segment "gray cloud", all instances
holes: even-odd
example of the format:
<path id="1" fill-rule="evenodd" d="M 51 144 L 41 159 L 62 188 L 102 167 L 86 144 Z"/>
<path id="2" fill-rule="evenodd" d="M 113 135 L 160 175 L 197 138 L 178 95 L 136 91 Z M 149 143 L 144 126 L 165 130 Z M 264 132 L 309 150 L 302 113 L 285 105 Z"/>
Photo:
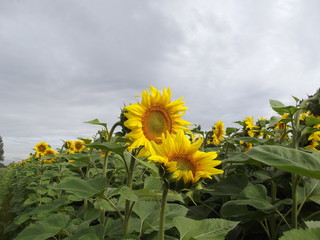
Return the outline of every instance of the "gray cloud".
<path id="1" fill-rule="evenodd" d="M 112 125 L 117 119 L 123 106 L 140 100 L 134 97 L 153 84 L 156 88 L 171 87 L 175 99 L 184 96 L 188 110 L 184 118 L 208 129 L 219 119 L 231 124 L 248 116 L 272 116 L 268 99 L 279 99 L 290 105 L 292 95 L 302 98 L 315 92 L 319 85 L 320 50 L 317 46 L 320 39 L 318 10 L 320 6 L 318 1 L 287 0 L 262 2 L 252 1 L 214 1 L 204 0 L 196 2 L 190 1 L 100 1 L 73 1 L 0 1 L 0 107 L 2 111 L 0 122 L 0 133 L 4 141 L 7 161 L 19 159 L 30 152 L 37 141 L 45 140 L 58 147 L 62 139 L 92 136 L 98 128 L 82 122 L 97 118 Z"/>

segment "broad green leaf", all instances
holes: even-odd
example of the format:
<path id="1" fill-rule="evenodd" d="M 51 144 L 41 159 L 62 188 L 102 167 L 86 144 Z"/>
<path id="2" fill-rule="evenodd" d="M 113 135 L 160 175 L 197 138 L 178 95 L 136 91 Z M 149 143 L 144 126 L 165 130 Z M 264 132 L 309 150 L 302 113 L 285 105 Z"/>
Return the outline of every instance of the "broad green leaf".
<path id="1" fill-rule="evenodd" d="M 84 145 L 91 148 L 99 149 L 105 151 L 111 151 L 121 155 L 123 155 L 123 151 L 126 149 L 126 146 L 117 143 L 105 142 L 102 143 L 96 142 L 93 143 Z"/>
<path id="2" fill-rule="evenodd" d="M 143 200 L 156 199 L 161 197 L 161 194 L 159 193 L 154 192 L 151 190 L 147 189 L 143 189 L 133 190 L 129 188 L 126 186 L 121 186 L 119 193 L 125 199 L 132 201 L 139 201 Z M 113 193 L 111 193 L 111 195 L 116 195 Z"/>
<path id="3" fill-rule="evenodd" d="M 243 175 L 232 175 L 225 179 L 224 179 L 220 182 L 214 184 L 211 188 L 214 190 L 210 192 L 210 193 L 215 196 L 234 196 L 239 194 L 248 184 L 248 182 L 249 182 L 247 177 Z"/>
<path id="4" fill-rule="evenodd" d="M 213 219 L 195 220 L 184 217 L 177 217 L 173 219 L 174 226 L 179 230 L 180 236 L 179 240 L 206 240 L 210 239 L 219 240 L 224 240 L 227 233 L 235 227 L 239 223 L 223 219 Z"/>
<path id="5" fill-rule="evenodd" d="M 87 221 L 91 221 L 97 219 L 100 215 L 100 211 L 99 209 L 91 208 L 89 209 L 86 211 L 85 210 L 84 216 L 84 220 Z"/>
<path id="6" fill-rule="evenodd" d="M 84 162 L 88 163 L 90 162 L 90 158 L 88 154 L 84 153 L 75 153 L 77 154 L 63 155 L 59 155 L 59 156 L 67 159 L 68 160 L 72 160 Z"/>
<path id="7" fill-rule="evenodd" d="M 299 185 L 297 190 L 298 194 L 298 202 L 308 201 L 309 200 L 314 202 L 320 204 L 320 180 L 318 179 L 308 178 L 304 178 L 303 184 L 301 184 Z"/>
<path id="8" fill-rule="evenodd" d="M 90 221 L 81 222 L 77 222 L 76 219 L 73 219 L 71 224 L 67 226 L 73 225 L 66 230 L 73 235 L 69 236 L 71 237 L 64 238 L 62 239 L 69 240 L 80 240 L 78 239 L 87 240 L 95 240 L 102 239 L 102 237 L 104 233 L 104 228 L 105 227 L 100 224 L 92 226 L 89 226 L 90 222 Z"/>
<path id="9" fill-rule="evenodd" d="M 77 239 L 79 240 L 100 240 L 95 234 L 91 233 L 83 235 L 82 236 Z"/>
<path id="10" fill-rule="evenodd" d="M 292 106 L 287 106 L 282 103 L 282 102 L 275 100 L 270 100 L 270 104 L 273 110 L 280 114 L 281 115 L 283 115 L 285 113 L 294 114 L 298 109 L 299 111 L 299 108 Z"/>
<path id="11" fill-rule="evenodd" d="M 59 213 L 58 214 L 52 215 L 40 221 L 31 224 L 22 231 L 14 240 L 43 240 L 51 237 L 57 234 L 58 233 L 65 227 L 69 220 L 69 216 L 65 214 Z"/>
<path id="12" fill-rule="evenodd" d="M 314 228 L 310 229 L 295 229 L 285 232 L 284 232 L 283 236 L 278 239 L 281 240 L 318 240 L 320 235 L 320 228 Z"/>
<path id="13" fill-rule="evenodd" d="M 320 221 L 305 221 L 306 226 L 310 229 L 315 228 L 320 228 Z"/>
<path id="14" fill-rule="evenodd" d="M 243 215 L 241 214 L 247 215 L 244 207 L 236 208 L 242 206 L 249 206 L 253 207 L 258 210 L 265 210 L 263 211 L 274 209 L 283 204 L 290 204 L 293 202 L 289 199 L 284 199 L 277 202 L 273 205 L 267 200 L 267 190 L 265 186 L 261 184 L 253 185 L 248 186 L 241 191 L 238 196 L 238 200 L 232 200 L 225 203 L 222 207 L 221 212 L 224 217 L 237 217 Z"/>
<path id="15" fill-rule="evenodd" d="M 242 190 L 239 194 L 238 198 L 241 199 L 251 199 L 266 200 L 267 194 L 267 190 L 265 186 L 261 184 L 256 184 L 258 185 L 252 185 L 248 186 Z"/>
<path id="16" fill-rule="evenodd" d="M 277 112 L 281 115 L 284 113 L 281 109 L 285 107 L 286 107 L 283 103 L 277 100 L 271 100 L 273 99 L 269 100 L 271 108 Z"/>
<path id="17" fill-rule="evenodd" d="M 158 171 L 158 169 L 154 163 L 148 161 L 147 158 L 141 158 L 143 159 L 137 158 L 135 158 L 139 163 L 149 169 L 153 174 L 153 175 L 157 175 Z"/>
<path id="18" fill-rule="evenodd" d="M 140 229 L 141 233 L 149 233 L 153 231 L 157 231 L 158 230 L 160 211 L 160 202 L 153 200 L 149 200 L 145 201 L 139 201 L 134 204 L 133 210 L 139 218 L 139 222 L 138 229 Z M 168 203 L 167 206 L 165 216 L 166 229 L 173 227 L 172 221 L 175 217 L 180 216 L 186 216 L 188 209 L 180 204 L 172 204 Z"/>
<path id="19" fill-rule="evenodd" d="M 269 122 L 269 126 L 272 127 L 274 127 L 277 123 L 281 121 L 281 117 L 276 116 L 272 116 Z"/>
<path id="20" fill-rule="evenodd" d="M 320 153 L 315 151 L 310 152 L 306 152 L 301 150 L 279 146 L 269 146 L 265 145 L 263 146 L 258 146 L 251 149 L 248 152 L 244 153 L 245 156 L 254 160 L 277 168 L 285 171 L 298 174 L 304 176 L 320 179 Z"/>
<path id="21" fill-rule="evenodd" d="M 306 117 L 305 120 L 308 126 L 313 126 L 319 124 L 320 124 L 320 120 L 319 118 L 311 117 Z"/>
<path id="22" fill-rule="evenodd" d="M 158 203 L 155 201 L 149 200 L 151 201 L 142 201 L 136 202 L 136 203 L 133 208 L 133 210 L 139 217 L 143 222 L 150 214 L 154 214 L 154 210 L 158 208 L 159 208 L 159 203 Z"/>
<path id="23" fill-rule="evenodd" d="M 67 178 L 66 178 L 56 186 L 52 186 L 52 188 L 57 189 L 64 190 L 69 193 L 71 193 L 82 199 L 87 199 L 93 196 L 102 192 L 105 188 L 107 184 L 107 182 L 105 178 L 101 177 L 88 180 L 84 180 L 79 178 L 71 177 Z"/>
<path id="24" fill-rule="evenodd" d="M 157 191 L 161 191 L 162 187 L 162 183 L 161 182 L 160 177 L 156 177 L 151 175 L 151 176 L 146 177 L 144 181 L 144 188 Z"/>
<path id="25" fill-rule="evenodd" d="M 260 139 L 252 137 L 239 137 L 235 138 L 236 140 L 245 142 L 250 143 L 261 144 L 265 144 L 269 142 L 273 142 L 274 140 L 270 138 L 271 139 Z"/>
<path id="26" fill-rule="evenodd" d="M 96 125 L 100 125 L 106 128 L 107 128 L 107 123 L 102 123 L 97 119 L 93 119 L 93 120 L 85 122 L 86 123 Z"/>

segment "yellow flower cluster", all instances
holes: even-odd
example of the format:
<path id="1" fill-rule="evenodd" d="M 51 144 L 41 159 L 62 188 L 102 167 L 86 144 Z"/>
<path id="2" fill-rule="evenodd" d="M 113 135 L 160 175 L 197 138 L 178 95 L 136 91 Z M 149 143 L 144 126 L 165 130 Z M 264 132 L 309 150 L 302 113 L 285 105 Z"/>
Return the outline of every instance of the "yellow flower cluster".
<path id="1" fill-rule="evenodd" d="M 66 148 L 68 153 L 71 154 L 73 154 L 77 152 L 81 152 L 84 148 L 85 150 L 85 142 L 82 140 L 68 140 L 66 141 L 65 142 L 65 148 Z"/>
<path id="2" fill-rule="evenodd" d="M 54 158 L 57 153 L 55 150 L 50 147 L 48 143 L 44 142 L 39 142 L 34 148 L 35 151 L 36 149 L 36 157 L 42 157 L 49 156 L 49 157 L 42 160 L 44 162 L 49 163 L 54 161 Z"/>

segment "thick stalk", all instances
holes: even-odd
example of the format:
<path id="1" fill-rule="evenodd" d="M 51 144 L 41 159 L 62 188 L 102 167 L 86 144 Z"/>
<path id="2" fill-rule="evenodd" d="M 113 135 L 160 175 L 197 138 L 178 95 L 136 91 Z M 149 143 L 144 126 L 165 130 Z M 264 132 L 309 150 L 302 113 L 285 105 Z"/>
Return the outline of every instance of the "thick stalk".
<path id="1" fill-rule="evenodd" d="M 298 184 L 300 177 L 299 175 L 293 173 L 291 174 L 292 192 L 292 202 L 293 200 L 292 207 L 292 228 L 298 228 L 298 195 L 297 190 Z M 295 112 L 292 119 L 293 135 L 293 142 L 292 144 L 294 149 L 299 149 L 300 133 L 299 127 L 300 129 L 300 116 L 303 110 L 307 103 L 307 100 L 305 100 L 299 105 L 300 109 Z"/>
<path id="2" fill-rule="evenodd" d="M 119 121 L 115 123 L 112 127 L 108 135 L 108 137 L 107 142 L 111 142 L 113 133 L 116 128 L 117 127 L 122 125 L 121 121 Z M 103 176 L 106 177 L 107 173 L 108 158 L 109 152 L 108 150 L 105 154 L 105 155 L 103 163 Z"/>
<path id="3" fill-rule="evenodd" d="M 160 213 L 159 230 L 159 235 L 158 233 L 159 238 L 157 239 L 161 240 L 164 240 L 165 222 L 165 214 L 167 201 L 167 197 L 169 189 L 168 188 L 168 184 L 165 182 L 164 181 L 163 188 L 161 203 Z"/>

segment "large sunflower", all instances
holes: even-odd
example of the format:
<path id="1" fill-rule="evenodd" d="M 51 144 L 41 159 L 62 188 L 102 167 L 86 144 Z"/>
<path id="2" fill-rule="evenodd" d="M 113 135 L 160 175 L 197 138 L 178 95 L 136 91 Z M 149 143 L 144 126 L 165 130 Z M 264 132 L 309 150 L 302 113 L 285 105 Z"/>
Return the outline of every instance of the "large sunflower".
<path id="1" fill-rule="evenodd" d="M 186 130 L 188 129 L 185 127 L 192 124 L 180 118 L 184 115 L 187 107 L 183 106 L 184 102 L 181 98 L 171 102 L 171 90 L 164 88 L 162 93 L 152 86 L 150 86 L 150 93 L 148 90 L 144 90 L 141 95 L 142 101 L 139 103 L 132 104 L 124 108 L 124 114 L 127 119 L 124 124 L 131 131 L 125 136 L 133 141 L 129 149 L 133 149 L 142 146 L 151 147 L 150 141 L 153 141 L 157 143 L 161 143 L 161 135 L 167 132 L 170 134 L 175 134 L 179 129 Z"/>
<path id="2" fill-rule="evenodd" d="M 160 163 L 165 167 L 165 170 L 171 174 L 171 178 L 178 181 L 182 179 L 185 185 L 197 183 L 200 179 L 205 178 L 211 178 L 211 176 L 215 174 L 220 174 L 224 171 L 219 169 L 213 168 L 218 165 L 222 162 L 214 159 L 218 156 L 216 152 L 204 152 L 198 151 L 201 145 L 203 140 L 201 139 L 193 143 L 191 143 L 187 136 L 186 136 L 182 130 L 180 130 L 175 137 L 169 134 L 165 137 L 164 133 L 161 138 L 162 144 L 151 143 L 153 148 L 149 151 L 152 153 L 148 160 Z"/>

